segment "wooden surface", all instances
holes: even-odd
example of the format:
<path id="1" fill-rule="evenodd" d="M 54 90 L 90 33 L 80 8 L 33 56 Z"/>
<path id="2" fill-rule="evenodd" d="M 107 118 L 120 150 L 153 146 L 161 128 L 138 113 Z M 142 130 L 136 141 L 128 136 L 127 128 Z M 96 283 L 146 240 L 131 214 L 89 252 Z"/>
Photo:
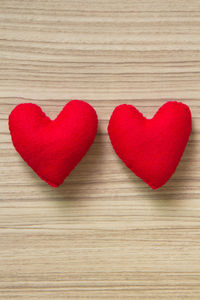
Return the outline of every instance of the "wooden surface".
<path id="1" fill-rule="evenodd" d="M 0 299 L 148 299 L 200 299 L 200 75 L 200 0 L 123 0 L 60 0 L 8 1 L 0 0 L 0 199 Z M 8 115 L 15 106 L 22 102 L 32 102 L 40 105 L 49 116 L 54 118 L 69 99 L 83 99 L 93 105 L 99 115 L 99 130 L 94 144 L 89 152 L 60 188 L 54 189 L 42 182 L 22 160 L 12 146 L 7 124 Z M 124 103 L 134 104 L 146 116 L 151 117 L 166 100 L 180 100 L 189 105 L 193 116 L 193 130 L 188 147 L 174 176 L 163 188 L 153 191 L 124 166 L 113 151 L 106 130 L 109 118 L 115 106 Z"/>

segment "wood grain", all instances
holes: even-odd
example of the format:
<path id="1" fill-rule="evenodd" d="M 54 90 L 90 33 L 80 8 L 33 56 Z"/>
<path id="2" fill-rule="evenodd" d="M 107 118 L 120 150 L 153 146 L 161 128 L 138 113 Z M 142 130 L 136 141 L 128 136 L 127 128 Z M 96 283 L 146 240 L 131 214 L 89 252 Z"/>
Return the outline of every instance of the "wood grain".
<path id="1" fill-rule="evenodd" d="M 0 0 L 0 199 L 0 299 L 180 299 L 200 299 L 200 107 L 200 1 L 196 0 L 123 0 L 33 0 Z M 83 99 L 93 105 L 99 115 L 99 130 L 94 144 L 87 155 L 59 189 L 53 189 L 39 179 L 25 164 L 13 148 L 8 129 L 7 118 L 14 106 L 22 102 L 35 102 L 53 119 L 69 99 Z M 114 153 L 107 135 L 107 124 L 114 107 L 123 103 L 133 104 L 150 118 L 166 100 L 180 100 L 189 105 L 193 116 L 193 130 L 188 147 L 174 176 L 163 188 L 153 191 L 125 167 Z"/>

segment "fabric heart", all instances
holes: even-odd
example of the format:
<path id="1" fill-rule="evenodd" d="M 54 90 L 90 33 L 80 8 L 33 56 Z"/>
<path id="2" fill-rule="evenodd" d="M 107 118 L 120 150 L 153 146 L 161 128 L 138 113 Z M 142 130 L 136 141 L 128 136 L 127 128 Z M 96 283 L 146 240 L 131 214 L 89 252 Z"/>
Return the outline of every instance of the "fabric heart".
<path id="1" fill-rule="evenodd" d="M 188 141 L 192 126 L 191 123 L 191 113 L 188 106 L 179 102 L 167 102 L 159 109 L 152 119 L 145 118 L 136 108 L 131 105 L 121 105 L 116 107 L 109 121 L 108 130 L 111 142 L 115 151 L 125 164 L 129 168 L 139 177 L 150 186 L 154 189 L 159 188 L 167 182 L 174 172 L 180 160 Z"/>
<path id="2" fill-rule="evenodd" d="M 36 172 L 39 177 L 53 187 L 57 187 L 62 184 L 64 180 L 84 156 L 92 144 L 96 135 L 98 122 L 95 110 L 86 102 L 78 100 L 73 100 L 66 105 L 54 121 L 46 116 L 39 106 L 31 103 L 17 105 L 9 116 L 9 127 L 13 143 L 16 149 L 29 166 Z"/>

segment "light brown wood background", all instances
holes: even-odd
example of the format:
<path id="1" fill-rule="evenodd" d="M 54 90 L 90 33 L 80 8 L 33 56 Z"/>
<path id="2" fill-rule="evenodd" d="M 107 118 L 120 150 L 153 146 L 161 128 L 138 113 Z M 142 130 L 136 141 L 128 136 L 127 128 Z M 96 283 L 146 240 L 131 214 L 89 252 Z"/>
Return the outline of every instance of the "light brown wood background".
<path id="1" fill-rule="evenodd" d="M 0 299 L 187 299 L 200 299 L 200 0 L 58 0 L 8 1 L 0 0 L 0 199 Z M 89 152 L 60 188 L 54 189 L 42 182 L 22 160 L 13 148 L 8 130 L 7 119 L 12 109 L 21 102 L 32 102 L 38 104 L 53 119 L 69 99 L 83 99 L 93 105 L 99 115 L 99 130 L 94 144 Z M 109 118 L 115 106 L 124 103 L 134 104 L 146 116 L 151 117 L 166 100 L 180 100 L 189 105 L 193 116 L 193 130 L 188 147 L 174 176 L 163 188 L 153 191 L 124 166 L 113 151 L 106 130 Z"/>

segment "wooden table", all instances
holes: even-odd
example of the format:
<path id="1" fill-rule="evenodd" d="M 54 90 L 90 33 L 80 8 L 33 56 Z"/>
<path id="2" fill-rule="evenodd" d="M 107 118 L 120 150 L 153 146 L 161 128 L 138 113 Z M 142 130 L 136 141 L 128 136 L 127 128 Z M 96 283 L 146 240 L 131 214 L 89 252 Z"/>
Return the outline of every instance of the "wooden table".
<path id="1" fill-rule="evenodd" d="M 33 0 L 0 0 L 0 199 L 0 299 L 93 299 L 200 299 L 200 25 L 200 0 L 122 0 Z M 95 142 L 90 151 L 59 189 L 52 188 L 38 178 L 19 156 L 12 145 L 7 123 L 8 115 L 16 104 L 32 102 L 38 104 L 51 118 L 55 118 L 69 99 L 82 99 L 93 105 L 99 115 L 99 129 Z M 108 120 L 115 106 L 124 103 L 135 105 L 146 117 L 151 117 L 161 105 L 169 100 L 180 100 L 189 105 L 193 116 L 193 131 L 187 149 L 173 178 L 161 189 L 153 191 L 122 164 L 112 149 L 107 133 Z"/>

